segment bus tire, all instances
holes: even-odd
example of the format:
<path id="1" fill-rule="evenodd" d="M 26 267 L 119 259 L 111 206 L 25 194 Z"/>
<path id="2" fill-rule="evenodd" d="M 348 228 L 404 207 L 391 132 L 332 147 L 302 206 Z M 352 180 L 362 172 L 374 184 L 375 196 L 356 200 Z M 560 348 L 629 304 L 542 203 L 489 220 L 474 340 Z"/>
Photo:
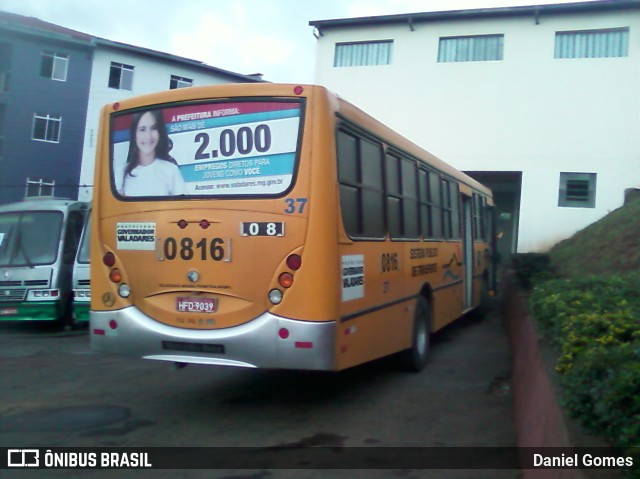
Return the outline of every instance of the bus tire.
<path id="1" fill-rule="evenodd" d="M 428 301 L 424 296 L 420 295 L 416 301 L 416 307 L 413 325 L 412 342 L 412 346 L 400 354 L 400 363 L 403 370 L 414 372 L 420 372 L 426 365 L 430 348 L 431 322 L 431 310 Z"/>

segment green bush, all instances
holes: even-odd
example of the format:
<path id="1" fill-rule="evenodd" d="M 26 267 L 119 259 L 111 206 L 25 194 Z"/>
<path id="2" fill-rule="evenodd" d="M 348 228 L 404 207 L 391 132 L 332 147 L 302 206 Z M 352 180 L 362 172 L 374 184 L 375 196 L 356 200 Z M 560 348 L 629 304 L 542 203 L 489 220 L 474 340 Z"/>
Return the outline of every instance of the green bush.
<path id="1" fill-rule="evenodd" d="M 599 347 L 589 349 L 577 359 L 571 370 L 563 376 L 564 395 L 563 402 L 572 415 L 581 420 L 585 427 L 594 432 L 601 434 L 617 446 L 626 447 L 640 444 L 640 378 L 640 342 L 622 344 L 617 348 Z"/>
<path id="2" fill-rule="evenodd" d="M 614 445 L 624 447 L 640 445 L 640 293 L 640 274 L 634 273 L 629 275 L 614 277 L 590 277 L 568 280 L 554 280 L 536 285 L 530 297 L 531 310 L 545 335 L 560 352 L 556 368 L 561 375 L 563 390 L 563 401 L 571 415 L 577 418 L 590 430 L 603 435 Z"/>

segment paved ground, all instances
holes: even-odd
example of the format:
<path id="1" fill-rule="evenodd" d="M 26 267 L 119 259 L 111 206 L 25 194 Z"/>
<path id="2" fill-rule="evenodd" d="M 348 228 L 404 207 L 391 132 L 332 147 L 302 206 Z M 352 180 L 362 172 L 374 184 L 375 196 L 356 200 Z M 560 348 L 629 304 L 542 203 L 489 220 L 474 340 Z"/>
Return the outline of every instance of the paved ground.
<path id="1" fill-rule="evenodd" d="M 428 367 L 418 375 L 399 372 L 394 361 L 385 359 L 335 374 L 286 371 L 260 371 L 192 366 L 176 371 L 168 364 L 91 352 L 86 331 L 59 333 L 45 327 L 0 323 L 0 375 L 3 384 L 0 399 L 0 446 L 139 447 L 173 446 L 234 447 L 249 446 L 267 448 L 296 445 L 324 446 L 340 452 L 341 448 L 367 448 L 418 447 L 515 446 L 510 376 L 511 361 L 506 331 L 501 316 L 495 311 L 482 319 L 466 317 L 435 335 Z M 385 478 L 518 479 L 518 470 L 479 470 L 375 469 L 376 457 L 370 454 L 357 470 L 248 469 L 198 470 L 112 471 L 71 470 L 3 471 L 0 476 L 21 478 L 86 477 L 265 479 Z"/>

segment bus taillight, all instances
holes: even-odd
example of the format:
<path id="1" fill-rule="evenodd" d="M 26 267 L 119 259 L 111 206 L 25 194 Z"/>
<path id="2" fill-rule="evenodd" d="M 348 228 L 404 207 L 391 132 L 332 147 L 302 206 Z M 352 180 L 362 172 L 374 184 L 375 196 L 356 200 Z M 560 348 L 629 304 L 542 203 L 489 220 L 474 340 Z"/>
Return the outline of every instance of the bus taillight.
<path id="1" fill-rule="evenodd" d="M 108 267 L 112 267 L 115 263 L 115 256 L 112 252 L 107 252 L 103 257 L 103 263 Z"/>
<path id="2" fill-rule="evenodd" d="M 122 280 L 122 274 L 119 269 L 118 270 L 117 268 L 110 271 L 109 278 L 112 282 L 116 283 L 120 283 Z"/>
<path id="3" fill-rule="evenodd" d="M 302 261 L 301 256 L 300 256 L 296 254 L 293 254 L 288 257 L 286 262 L 288 267 L 293 271 L 297 271 L 301 267 Z"/>
<path id="4" fill-rule="evenodd" d="M 293 276 L 291 273 L 285 272 L 280 275 L 278 279 L 279 284 L 284 288 L 290 288 L 293 284 Z"/>

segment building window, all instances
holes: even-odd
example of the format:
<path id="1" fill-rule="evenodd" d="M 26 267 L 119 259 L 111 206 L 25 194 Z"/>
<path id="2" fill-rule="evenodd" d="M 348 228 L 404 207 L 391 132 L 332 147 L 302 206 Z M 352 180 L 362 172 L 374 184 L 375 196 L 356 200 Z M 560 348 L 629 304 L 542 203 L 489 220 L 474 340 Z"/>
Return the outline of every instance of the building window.
<path id="1" fill-rule="evenodd" d="M 41 61 L 40 75 L 44 77 L 59 81 L 66 81 L 67 77 L 68 64 L 69 60 L 67 54 L 61 54 L 48 51 L 42 52 Z"/>
<path id="2" fill-rule="evenodd" d="M 32 137 L 33 140 L 58 143 L 60 138 L 61 122 L 61 116 L 58 115 L 42 114 L 35 113 L 34 117 Z"/>
<path id="3" fill-rule="evenodd" d="M 131 91 L 133 82 L 133 75 L 134 67 L 132 66 L 114 62 L 111 62 L 108 87 L 112 88 Z"/>
<path id="4" fill-rule="evenodd" d="M 372 66 L 377 65 L 387 65 L 391 63 L 391 59 L 393 40 L 385 40 L 383 41 L 353 42 L 349 43 L 337 43 L 335 48 L 334 67 Z"/>
<path id="5" fill-rule="evenodd" d="M 26 183 L 25 193 L 25 197 L 33 197 L 50 196 L 54 196 L 55 186 L 55 180 L 50 180 L 38 179 L 32 180 L 31 178 L 27 178 Z"/>
<path id="6" fill-rule="evenodd" d="M 494 34 L 492 35 L 466 36 L 458 37 L 441 37 L 439 42 L 438 59 L 439 63 L 452 62 L 489 61 L 499 61 L 503 60 L 504 38 L 504 34 Z"/>
<path id="7" fill-rule="evenodd" d="M 193 79 L 178 76 L 174 75 L 171 75 L 170 84 L 170 89 L 176 89 L 190 87 L 193 85 Z"/>
<path id="8" fill-rule="evenodd" d="M 629 36 L 629 28 L 620 28 L 618 29 L 611 29 L 584 31 L 556 32 L 555 41 L 555 58 L 563 59 L 570 58 L 597 58 L 624 57 L 628 56 Z"/>
<path id="9" fill-rule="evenodd" d="M 560 173 L 560 181 L 558 206 L 563 207 L 572 207 L 595 208 L 596 184 L 596 180 L 597 174 L 593 173 Z"/>

